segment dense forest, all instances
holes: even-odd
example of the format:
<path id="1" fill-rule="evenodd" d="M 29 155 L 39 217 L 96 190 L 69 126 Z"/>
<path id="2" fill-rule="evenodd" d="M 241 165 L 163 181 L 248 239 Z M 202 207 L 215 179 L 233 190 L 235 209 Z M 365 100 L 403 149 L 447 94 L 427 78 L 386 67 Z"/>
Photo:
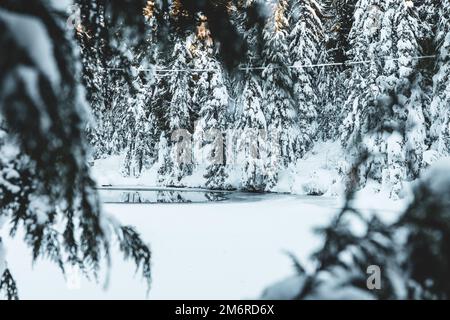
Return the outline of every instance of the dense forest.
<path id="1" fill-rule="evenodd" d="M 230 18 L 230 28 L 240 37 L 225 46 L 220 39 L 214 38 L 215 16 L 192 11 L 178 0 L 170 3 L 147 1 L 145 8 L 136 8 L 136 14 L 122 19 L 138 19 L 139 31 L 110 14 L 101 1 L 81 3 L 81 21 L 78 36 L 82 49 L 84 79 L 95 116 L 93 125 L 88 128 L 90 141 L 94 148 L 94 160 L 122 153 L 121 172 L 127 176 L 138 176 L 145 170 L 155 166 L 160 184 L 166 186 L 183 186 L 183 178 L 198 170 L 205 176 L 202 185 L 215 190 L 235 187 L 253 191 L 273 191 L 280 174 L 288 170 L 320 141 L 340 141 L 344 152 L 357 158 L 366 151 L 370 156 L 359 169 L 360 187 L 370 178 L 389 188 L 394 199 L 400 192 L 404 182 L 416 179 L 422 170 L 435 160 L 448 154 L 448 122 L 449 14 L 448 1 L 361 0 L 315 1 L 214 1 L 214 10 L 226 10 Z M 239 183 L 231 186 L 227 175 L 238 166 Z M 223 59 L 223 55 L 240 55 L 239 59 Z"/>

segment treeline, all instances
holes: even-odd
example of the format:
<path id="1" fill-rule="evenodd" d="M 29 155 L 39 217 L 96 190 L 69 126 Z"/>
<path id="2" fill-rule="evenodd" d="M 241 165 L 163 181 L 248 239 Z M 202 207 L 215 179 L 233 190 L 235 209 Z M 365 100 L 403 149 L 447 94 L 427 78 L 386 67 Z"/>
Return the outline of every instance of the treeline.
<path id="1" fill-rule="evenodd" d="M 319 140 L 340 140 L 347 153 L 355 157 L 367 153 L 369 158 L 357 169 L 361 187 L 370 178 L 390 187 L 394 198 L 401 191 L 403 182 L 417 178 L 422 169 L 449 152 L 449 135 L 448 108 L 450 99 L 449 86 L 449 0 L 412 1 L 392 0 L 218 1 L 212 8 L 226 10 L 236 37 L 236 51 L 231 43 L 213 36 L 217 22 L 214 14 L 194 13 L 184 1 L 145 1 L 126 11 L 136 22 L 133 27 L 110 14 L 113 3 L 99 1 L 81 1 L 82 23 L 78 33 L 84 61 L 84 76 L 89 97 L 96 119 L 87 130 L 97 158 L 124 153 L 123 174 L 137 176 L 144 170 L 157 165 L 160 184 L 181 186 L 184 178 L 202 166 L 207 188 L 228 188 L 229 157 L 239 159 L 242 188 L 255 191 L 271 190 L 276 186 L 280 173 L 291 168 Z M 243 53 L 238 65 L 224 59 L 228 49 L 231 56 L 237 51 Z M 197 154 L 207 154 L 206 159 L 214 158 L 221 152 L 222 162 L 199 162 Z M 173 132 L 184 129 L 188 134 L 174 141 Z M 194 21 L 195 28 L 183 28 L 183 20 Z M 233 145 L 233 152 L 226 154 L 224 144 Z M 186 154 L 185 144 L 192 145 L 192 152 Z M 224 133 L 233 129 L 234 135 Z"/>

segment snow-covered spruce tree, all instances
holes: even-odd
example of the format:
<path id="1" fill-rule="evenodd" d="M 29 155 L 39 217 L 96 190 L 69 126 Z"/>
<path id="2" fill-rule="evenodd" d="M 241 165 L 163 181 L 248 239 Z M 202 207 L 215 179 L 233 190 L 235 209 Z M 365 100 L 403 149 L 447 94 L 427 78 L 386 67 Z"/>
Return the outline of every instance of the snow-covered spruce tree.
<path id="1" fill-rule="evenodd" d="M 242 106 L 242 111 L 236 127 L 238 136 L 238 161 L 240 162 L 242 157 L 242 189 L 250 191 L 264 191 L 266 185 L 264 167 L 266 158 L 267 130 L 266 121 L 262 110 L 263 96 L 260 76 L 249 70 L 244 77 L 244 86 L 241 98 L 239 101 Z"/>
<path id="2" fill-rule="evenodd" d="M 159 140 L 158 145 L 158 184 L 162 185 L 166 184 L 173 168 L 173 162 L 168 142 L 164 132 L 162 133 Z"/>
<path id="3" fill-rule="evenodd" d="M 241 183 L 244 190 L 260 192 L 264 191 L 266 186 L 265 167 L 267 140 L 268 135 L 265 116 L 263 112 L 264 98 L 262 87 L 261 71 L 248 69 L 243 71 L 243 75 L 235 85 L 237 105 L 235 112 L 235 125 L 232 138 L 235 142 L 235 162 L 242 166 L 241 173 Z M 246 58 L 241 65 L 245 68 L 246 65 L 258 65 L 262 64 L 258 40 L 260 33 L 257 26 L 249 26 L 246 22 L 246 18 L 245 6 L 239 8 L 240 14 L 237 19 L 248 45 L 248 49 Z"/>
<path id="4" fill-rule="evenodd" d="M 156 40 L 157 27 L 155 1 L 147 1 L 144 13 L 148 23 L 148 28 L 146 41 L 138 46 L 135 50 L 133 65 L 130 71 L 132 82 L 130 89 L 130 96 L 128 100 L 128 105 L 124 119 L 121 121 L 126 139 L 126 155 L 122 170 L 123 174 L 127 176 L 132 175 L 136 177 L 140 176 L 143 169 L 151 166 L 156 160 L 156 148 L 158 134 L 156 116 L 152 109 L 152 104 L 154 93 L 156 80 L 152 71 L 147 70 L 154 70 L 158 57 L 158 48 Z"/>
<path id="5" fill-rule="evenodd" d="M 326 45 L 328 54 L 331 60 L 332 61 L 341 63 L 348 60 L 348 52 L 350 48 L 349 41 L 349 36 L 354 20 L 355 7 L 358 0 L 322 0 L 318 2 L 322 5 L 323 18 L 322 22 L 325 30 L 326 30 Z"/>
<path id="6" fill-rule="evenodd" d="M 427 49 L 434 47 L 433 42 L 433 36 L 436 30 L 437 25 L 439 17 L 439 10 L 442 5 L 442 0 L 414 0 L 414 5 L 417 9 L 418 14 L 421 21 L 421 25 L 422 27 L 419 34 L 417 36 L 423 41 L 422 45 L 427 52 Z"/>
<path id="7" fill-rule="evenodd" d="M 267 184 L 266 186 L 267 190 L 271 190 L 277 183 L 280 170 L 295 162 L 301 154 L 302 149 L 297 115 L 294 101 L 292 71 L 289 67 L 291 64 L 291 60 L 289 56 L 288 21 L 286 16 L 288 7 L 287 1 L 281 0 L 276 6 L 274 12 L 274 16 L 269 20 L 264 32 L 265 47 L 263 53 L 263 60 L 266 67 L 263 71 L 263 90 L 265 97 L 264 111 L 267 123 L 267 129 L 270 136 L 268 139 L 271 145 L 268 148 L 268 157 L 266 165 Z"/>
<path id="8" fill-rule="evenodd" d="M 164 166 L 170 168 L 166 176 L 159 178 L 159 183 L 172 186 L 180 186 L 181 179 L 186 176 L 191 174 L 192 170 L 192 161 L 186 153 L 187 149 L 186 144 L 190 143 L 190 138 L 188 132 L 191 130 L 192 122 L 190 117 L 192 97 L 190 89 L 191 79 L 191 74 L 187 71 L 190 67 L 192 57 L 190 52 L 187 47 L 186 38 L 178 37 L 176 40 L 171 57 L 172 59 L 167 83 L 168 87 L 168 94 L 170 101 L 165 116 L 166 126 L 166 130 L 165 134 L 171 154 L 171 164 L 165 162 Z"/>
<path id="9" fill-rule="evenodd" d="M 86 163 L 86 143 L 83 132 L 86 115 L 79 80 L 80 72 L 74 47 L 74 41 L 65 32 L 65 25 L 50 3 L 36 0 L 20 1 L 4 0 L 0 5 L 0 47 L 9 49 L 9 54 L 0 58 L 0 110 L 5 129 L 0 142 L 0 217 L 2 228 L 8 228 L 7 234 L 14 236 L 21 230 L 24 235 L 24 240 L 31 250 L 33 260 L 47 258 L 56 263 L 63 273 L 67 266 L 77 266 L 88 276 L 97 277 L 102 265 L 110 262 L 110 245 L 113 237 L 117 237 L 119 246 L 126 259 L 132 259 L 141 269 L 146 282 L 150 283 L 150 251 L 133 228 L 119 225 L 101 213 L 99 200 Z M 10 270 L 6 262 L 2 243 L 0 258 L 0 293 L 8 298 L 17 298 L 17 290 L 12 276 L 15 270 Z"/>
<path id="10" fill-rule="evenodd" d="M 367 178 L 372 178 L 392 187 L 392 196 L 396 197 L 400 190 L 402 182 L 409 177 L 416 177 L 421 166 L 423 152 L 425 151 L 426 127 L 424 113 L 422 109 L 424 94 L 422 89 L 423 81 L 416 57 L 422 53 L 416 35 L 420 24 L 411 2 L 400 0 L 386 0 L 382 2 L 369 0 L 360 0 L 356 6 L 354 23 L 350 36 L 351 51 L 350 56 L 354 62 L 370 60 L 366 63 L 353 65 L 353 72 L 347 84 L 350 94 L 345 106 L 346 119 L 342 127 L 344 145 L 368 150 L 372 155 L 366 166 L 361 169 L 361 174 Z M 410 162 L 418 166 L 407 166 Z"/>
<path id="11" fill-rule="evenodd" d="M 352 71 L 352 66 L 334 65 L 328 65 L 318 69 L 318 74 L 315 78 L 315 83 L 318 93 L 318 105 L 321 107 L 317 109 L 318 117 L 318 133 L 317 137 L 326 140 L 330 139 L 335 140 L 339 135 L 339 128 L 342 124 L 345 118 L 345 114 L 342 110 L 348 97 L 348 89 L 345 84 L 349 77 Z M 321 20 L 323 28 L 323 37 L 320 49 L 319 60 L 319 64 L 339 63 L 343 63 L 349 59 L 350 48 L 350 39 L 349 35 L 354 21 L 355 6 L 358 0 L 320 0 L 322 11 Z"/>
<path id="12" fill-rule="evenodd" d="M 298 119 L 298 124 L 300 128 L 300 140 L 299 151 L 301 157 L 312 145 L 313 139 L 317 130 L 317 110 L 318 100 L 315 80 L 318 74 L 313 68 L 303 67 L 317 63 L 320 57 L 320 53 L 324 51 L 322 47 L 323 44 L 324 32 L 320 17 L 322 14 L 319 6 L 315 0 L 307 0 L 293 3 L 289 18 L 291 28 L 289 37 L 290 41 L 289 48 L 292 63 L 297 67 L 292 70 L 292 78 L 294 82 L 294 94 Z"/>
<path id="13" fill-rule="evenodd" d="M 72 15 L 69 19 L 69 26 L 74 29 L 80 46 L 83 71 L 83 81 L 86 92 L 86 97 L 90 104 L 93 117 L 93 121 L 88 122 L 87 131 L 89 143 L 93 146 L 94 155 L 94 159 L 111 153 L 111 138 L 112 130 L 110 118 L 111 116 L 107 97 L 110 97 L 110 90 L 107 67 L 111 52 L 109 48 L 107 29 L 105 18 L 106 8 L 106 4 L 104 0 L 87 1 L 88 0 L 76 0 L 73 9 Z"/>
<path id="14" fill-rule="evenodd" d="M 433 79 L 433 99 L 430 112 L 431 118 L 431 136 L 433 145 L 432 149 L 436 151 L 440 156 L 448 156 L 450 153 L 450 113 L 449 109 L 450 101 L 450 0 L 443 0 L 439 12 L 439 22 L 437 28 L 435 43 L 438 50 L 437 55 L 436 73 Z"/>
<path id="15" fill-rule="evenodd" d="M 133 84 L 132 96 L 128 100 L 129 105 L 124 120 L 126 127 L 126 141 L 127 145 L 125 149 L 126 154 L 122 169 L 122 173 L 126 176 L 130 176 L 139 177 L 143 169 L 150 166 L 154 158 L 154 154 L 150 139 L 151 137 L 152 128 L 155 124 L 152 118 L 147 104 L 148 100 L 146 97 L 152 95 L 150 84 L 144 85 L 140 76 L 136 66 L 132 69 L 135 74 L 135 80 Z"/>
<path id="16" fill-rule="evenodd" d="M 392 111 L 390 120 L 396 133 L 391 134 L 387 141 L 387 174 L 385 182 L 392 185 L 392 194 L 395 198 L 401 189 L 401 183 L 406 179 L 416 179 L 422 167 L 423 154 L 426 150 L 427 128 L 423 107 L 426 101 L 426 96 L 424 92 L 424 79 L 417 57 L 422 55 L 422 49 L 417 35 L 421 32 L 421 24 L 412 1 L 390 0 L 386 5 L 383 20 L 381 26 L 382 30 L 380 38 L 380 51 L 379 56 L 389 56 L 399 58 L 392 61 L 385 60 L 383 67 L 383 76 L 378 79 L 383 95 L 394 93 L 395 101 L 392 106 Z"/>
<path id="17" fill-rule="evenodd" d="M 316 79 L 314 88 L 318 94 L 316 109 L 317 109 L 317 134 L 316 139 L 329 140 L 335 141 L 339 136 L 339 129 L 343 122 L 344 118 L 342 110 L 347 97 L 346 93 L 348 89 L 344 86 L 348 76 L 343 67 L 329 66 L 324 66 L 319 69 L 318 75 L 314 80 Z M 319 63 L 327 64 L 330 60 L 330 56 L 324 51 L 320 56 Z"/>
<path id="18" fill-rule="evenodd" d="M 201 20 L 198 27 L 195 41 L 192 46 L 192 51 L 195 69 L 205 71 L 199 71 L 193 81 L 194 92 L 193 95 L 193 109 L 198 111 L 198 118 L 196 118 L 195 137 L 199 139 L 199 150 L 201 154 L 198 157 L 201 162 L 207 165 L 204 175 L 206 187 L 212 189 L 222 189 L 226 188 L 225 183 L 227 176 L 225 164 L 224 140 L 226 127 L 228 102 L 228 96 L 224 71 L 220 63 L 215 56 L 216 52 L 209 31 L 206 18 L 200 16 Z"/>
<path id="19" fill-rule="evenodd" d="M 354 62 L 369 60 L 368 64 L 358 64 L 352 65 L 352 70 L 351 75 L 346 82 L 348 97 L 344 105 L 343 112 L 344 121 L 340 129 L 341 133 L 341 140 L 344 146 L 351 148 L 356 146 L 362 149 L 370 147 L 363 144 L 364 136 L 375 128 L 369 128 L 369 125 L 376 126 L 368 122 L 374 117 L 368 115 L 384 110 L 377 110 L 375 105 L 376 97 L 379 93 L 379 89 L 375 82 L 380 74 L 380 66 L 377 57 L 378 38 L 379 34 L 378 24 L 380 17 L 380 12 L 378 8 L 379 1 L 367 0 L 359 0 L 355 7 L 354 20 L 353 24 L 349 37 L 349 42 L 351 49 L 348 53 L 349 58 Z M 370 166 L 374 167 L 370 177 L 380 181 L 381 183 L 381 159 L 375 158 Z M 379 154 L 382 150 L 370 150 L 375 154 Z M 366 168 L 360 168 L 365 174 Z M 370 140 L 377 140 L 374 136 Z M 360 179 L 364 183 L 364 179 Z M 375 145 L 374 148 L 379 147 Z"/>
<path id="20" fill-rule="evenodd" d="M 397 259 L 398 249 L 392 240 L 392 230 L 375 215 L 369 218 L 359 213 L 347 212 L 336 217 L 330 225 L 317 230 L 324 240 L 323 246 L 313 255 L 317 268 L 313 273 L 306 272 L 299 262 L 296 262 L 298 274 L 306 280 L 295 299 L 396 299 L 407 298 L 404 294 L 408 288 L 407 274 L 400 268 Z M 379 266 L 382 270 L 382 286 L 377 290 L 368 290 L 368 266 Z M 357 222 L 364 226 L 364 231 L 358 233 L 352 228 L 352 224 Z"/>
<path id="21" fill-rule="evenodd" d="M 228 101 L 228 93 L 225 84 L 225 79 L 221 64 L 215 59 L 211 65 L 217 72 L 211 73 L 209 93 L 211 94 L 209 99 L 204 103 L 200 113 L 201 118 L 199 122 L 204 122 L 203 128 L 205 141 L 208 145 L 204 146 L 207 150 L 207 162 L 209 164 L 204 175 L 206 182 L 206 187 L 212 189 L 227 189 L 226 180 L 228 176 L 226 169 L 225 140 Z"/>

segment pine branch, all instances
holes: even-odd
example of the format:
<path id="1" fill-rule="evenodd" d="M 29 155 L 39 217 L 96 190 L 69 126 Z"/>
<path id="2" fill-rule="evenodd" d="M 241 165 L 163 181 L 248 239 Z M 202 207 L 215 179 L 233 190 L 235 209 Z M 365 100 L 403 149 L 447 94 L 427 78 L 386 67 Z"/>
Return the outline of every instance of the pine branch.
<path id="1" fill-rule="evenodd" d="M 3 294 L 6 298 L 8 300 L 17 300 L 19 299 L 17 286 L 15 281 L 11 274 L 9 269 L 6 269 L 0 279 L 0 294 Z"/>

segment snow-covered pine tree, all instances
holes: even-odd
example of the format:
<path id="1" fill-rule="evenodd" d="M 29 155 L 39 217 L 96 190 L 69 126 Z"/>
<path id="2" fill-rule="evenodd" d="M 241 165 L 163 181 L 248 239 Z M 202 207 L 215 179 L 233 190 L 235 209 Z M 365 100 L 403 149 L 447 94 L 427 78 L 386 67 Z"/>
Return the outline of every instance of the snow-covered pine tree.
<path id="1" fill-rule="evenodd" d="M 236 99 L 235 118 L 236 118 L 232 137 L 228 137 L 233 141 L 234 162 L 241 166 L 241 183 L 244 190 L 256 192 L 261 192 L 265 190 L 266 183 L 265 172 L 265 166 L 267 147 L 267 129 L 265 116 L 263 112 L 264 98 L 262 87 L 262 75 L 260 71 L 248 69 L 243 71 L 242 77 L 237 79 L 234 90 Z M 236 15 L 236 19 L 248 45 L 248 49 L 246 57 L 242 64 L 242 67 L 262 64 L 261 53 L 258 48 L 260 44 L 258 40 L 260 33 L 257 26 L 250 26 L 246 23 L 247 19 L 247 12 L 248 4 L 240 4 L 239 11 Z"/>
<path id="2" fill-rule="evenodd" d="M 264 191 L 266 183 L 265 180 L 265 166 L 267 142 L 266 139 L 268 134 L 267 131 L 266 121 L 262 110 L 263 98 L 260 76 L 249 70 L 244 77 L 244 86 L 240 101 L 242 108 L 242 112 L 237 126 L 238 142 L 238 161 L 240 162 L 242 157 L 242 189 L 250 191 Z"/>
<path id="3" fill-rule="evenodd" d="M 344 144 L 348 146 L 358 146 L 369 151 L 372 156 L 361 172 L 362 176 L 375 179 L 392 188 L 392 196 L 396 197 L 400 190 L 402 182 L 409 177 L 416 177 L 420 169 L 423 153 L 426 149 L 426 126 L 423 108 L 425 97 L 423 91 L 423 77 L 420 71 L 417 56 L 421 56 L 421 48 L 417 38 L 420 26 L 417 14 L 410 1 L 396 0 L 373 1 L 369 0 L 360 0 L 356 6 L 354 23 L 350 36 L 351 49 L 349 53 L 353 61 L 369 61 L 363 64 L 359 63 L 354 65 L 351 77 L 347 84 L 349 91 L 349 98 L 345 105 L 346 119 L 342 127 Z M 417 164 L 417 167 L 408 166 L 408 162 Z"/>
<path id="4" fill-rule="evenodd" d="M 194 89 L 193 98 L 193 109 L 196 114 L 195 120 L 196 124 L 194 135 L 200 153 L 197 157 L 200 162 L 207 165 L 204 175 L 206 187 L 213 189 L 222 189 L 226 188 L 225 183 L 227 176 L 225 164 L 224 140 L 226 127 L 228 102 L 228 96 L 224 71 L 222 66 L 216 58 L 215 48 L 212 39 L 211 39 L 206 17 L 200 15 L 200 20 L 195 39 L 191 51 L 193 55 L 194 64 L 194 68 L 201 71 L 194 73 L 193 85 Z"/>
<path id="5" fill-rule="evenodd" d="M 352 71 L 352 66 L 338 65 L 328 65 L 320 68 L 318 74 L 315 78 L 315 83 L 318 93 L 318 122 L 318 133 L 317 137 L 326 140 L 330 139 L 335 140 L 339 137 L 339 128 L 342 124 L 345 118 L 345 114 L 342 110 L 347 99 L 349 91 L 345 84 L 347 82 Z M 323 28 L 323 37 L 320 49 L 319 64 L 342 63 L 350 59 L 349 54 L 351 49 L 349 36 L 354 20 L 355 6 L 358 0 L 320 0 L 322 11 L 321 20 Z"/>
<path id="6" fill-rule="evenodd" d="M 450 0 L 442 0 L 439 12 L 439 22 L 437 28 L 435 43 L 437 50 L 437 56 L 436 73 L 433 79 L 433 100 L 431 106 L 431 137 L 433 144 L 432 149 L 436 151 L 441 156 L 448 156 L 450 153 L 450 113 L 449 109 L 450 101 Z"/>
<path id="7" fill-rule="evenodd" d="M 170 101 L 165 117 L 167 131 L 164 133 L 168 142 L 172 157 L 171 161 L 172 167 L 169 162 L 163 165 L 166 167 L 171 167 L 166 177 L 160 177 L 159 181 L 172 186 L 179 186 L 182 178 L 192 173 L 192 160 L 186 152 L 190 151 L 187 147 L 190 142 L 190 137 L 189 133 L 191 129 L 192 123 L 190 116 L 191 112 L 192 95 L 190 89 L 191 75 L 188 69 L 190 68 L 192 57 L 187 45 L 186 38 L 178 37 L 175 43 L 172 54 L 172 60 L 168 77 L 168 94 Z"/>
<path id="8" fill-rule="evenodd" d="M 205 29 L 206 20 L 199 22 L 199 26 L 195 35 L 191 35 L 189 39 L 189 49 L 192 55 L 192 69 L 194 69 L 191 75 L 192 76 L 191 81 L 192 98 L 191 117 L 194 125 L 200 120 L 201 116 L 199 115 L 204 102 L 207 98 L 210 84 L 209 83 L 210 75 L 212 71 L 208 72 L 211 67 L 212 59 L 214 54 L 214 50 L 209 33 L 205 34 L 208 31 L 200 30 L 200 26 Z M 201 127 L 196 126 L 194 129 L 194 135 L 201 135 L 203 131 Z M 204 16 L 200 16 L 199 19 L 205 19 Z"/>
<path id="9" fill-rule="evenodd" d="M 158 147 L 158 185 L 164 186 L 170 184 L 169 179 L 171 172 L 173 169 L 173 162 L 168 142 L 166 137 L 164 133 L 162 133 L 159 140 Z"/>
<path id="10" fill-rule="evenodd" d="M 86 116 L 80 84 L 80 72 L 73 45 L 74 41 L 65 32 L 60 14 L 56 13 L 52 3 L 35 0 L 20 1 L 16 0 L 5 0 L 0 3 L 0 46 L 9 50 L 9 54 L 0 58 L 0 113 L 4 120 L 6 136 L 0 138 L 0 217 L 7 234 L 15 236 L 19 228 L 23 228 L 25 242 L 31 248 L 33 260 L 47 258 L 58 265 L 63 272 L 67 266 L 77 266 L 87 274 L 96 278 L 103 262 L 108 262 L 112 235 L 117 236 L 119 247 L 126 259 L 131 258 L 142 271 L 145 279 L 150 283 L 150 251 L 133 228 L 115 224 L 102 214 L 94 182 L 90 177 L 86 159 L 86 142 L 83 132 Z M 6 294 L 6 298 L 17 298 L 17 291 L 8 266 L 4 262 L 4 251 L 2 247 L 0 258 L 3 273 L 0 277 L 0 294 Z"/>
<path id="11" fill-rule="evenodd" d="M 294 82 L 294 95 L 298 120 L 298 124 L 300 128 L 300 135 L 299 155 L 303 156 L 309 149 L 312 145 L 317 129 L 317 114 L 318 100 L 316 86 L 316 81 L 318 73 L 313 68 L 303 67 L 317 63 L 323 50 L 322 46 L 324 43 L 324 31 L 320 16 L 322 15 L 319 4 L 314 0 L 306 0 L 299 2 L 294 2 L 290 11 L 289 22 L 290 20 L 289 50 L 292 63 L 298 67 L 292 70 L 292 78 Z"/>
<path id="12" fill-rule="evenodd" d="M 417 179 L 423 166 L 423 157 L 424 153 L 428 148 L 427 142 L 429 139 L 428 129 L 429 125 L 426 118 L 427 110 L 430 103 L 427 92 L 426 76 L 420 62 L 415 57 L 423 55 L 423 49 L 421 39 L 419 38 L 424 29 L 416 9 L 413 4 L 399 3 L 399 10 L 397 14 L 398 23 L 397 28 L 398 37 L 397 50 L 397 56 L 402 57 L 407 57 L 406 62 L 402 59 L 398 62 L 400 73 L 400 77 L 408 78 L 409 81 L 402 85 L 407 87 L 405 94 L 408 98 L 406 103 L 407 117 L 405 127 L 405 133 L 407 168 L 407 179 Z M 408 73 L 402 74 L 401 69 L 411 69 Z"/>
<path id="13" fill-rule="evenodd" d="M 126 154 L 122 170 L 122 173 L 126 176 L 130 176 L 139 177 L 143 169 L 149 167 L 152 163 L 154 156 L 152 145 L 150 140 L 153 125 L 155 124 L 152 118 L 149 119 L 150 115 L 149 109 L 146 103 L 149 100 L 145 97 L 152 95 L 152 88 L 148 85 L 144 85 L 140 76 L 137 67 L 133 67 L 133 71 L 135 74 L 134 88 L 131 96 L 128 101 L 129 105 L 124 122 L 127 126 L 126 140 L 127 146 L 125 150 Z"/>
<path id="14" fill-rule="evenodd" d="M 290 68 L 291 62 L 289 55 L 288 28 L 288 21 L 287 17 L 288 3 L 286 0 L 281 0 L 275 5 L 274 16 L 269 20 L 264 32 L 265 46 L 263 52 L 263 60 L 266 67 L 263 71 L 263 90 L 265 97 L 264 111 L 269 135 L 270 145 L 268 148 L 268 157 L 266 165 L 267 184 L 265 189 L 270 190 L 277 184 L 279 172 L 290 164 L 295 163 L 301 153 L 302 148 L 298 123 L 298 117 L 296 110 L 294 101 L 292 72 Z"/>
<path id="15" fill-rule="evenodd" d="M 205 134 L 206 146 L 204 146 L 207 150 L 208 155 L 207 162 L 209 164 L 204 175 L 206 182 L 206 187 L 212 189 L 227 189 L 226 180 L 228 176 L 226 169 L 225 138 L 227 117 L 228 99 L 228 95 L 227 88 L 225 84 L 225 78 L 221 64 L 213 58 L 212 63 L 209 65 L 216 71 L 211 74 L 209 91 L 210 95 L 206 99 L 200 111 L 200 123 L 202 123 L 203 130 Z"/>
<path id="16" fill-rule="evenodd" d="M 419 33 L 417 36 L 421 39 L 423 48 L 428 51 L 427 49 L 434 47 L 433 42 L 433 35 L 435 34 L 438 22 L 439 12 L 439 8 L 442 7 L 441 0 L 414 0 L 414 5 L 421 21 L 421 28 Z"/>
<path id="17" fill-rule="evenodd" d="M 350 147 L 361 145 L 363 141 L 363 137 L 369 130 L 366 123 L 369 119 L 365 116 L 374 109 L 375 98 L 379 90 L 376 85 L 376 80 L 380 73 L 377 57 L 378 36 L 379 30 L 373 27 L 374 19 L 380 19 L 377 5 L 380 1 L 368 0 L 359 0 L 355 7 L 354 22 L 349 37 L 349 43 L 351 47 L 348 53 L 351 61 L 358 61 L 371 60 L 366 64 L 357 64 L 353 65 L 352 73 L 346 84 L 349 97 L 344 105 L 343 112 L 346 118 L 341 127 L 342 134 L 341 139 L 345 146 Z"/>
<path id="18" fill-rule="evenodd" d="M 107 67 L 110 54 L 106 22 L 105 20 L 106 4 L 104 0 L 86 1 L 88 0 L 75 0 L 76 6 L 72 7 L 75 11 L 69 21 L 75 32 L 80 45 L 83 71 L 83 81 L 86 91 L 86 97 L 90 104 L 93 116 L 93 120 L 88 123 L 87 130 L 89 143 L 93 146 L 93 155 L 94 159 L 99 158 L 104 155 L 111 153 L 111 137 L 112 131 L 110 117 L 110 110 L 107 97 L 110 97 L 110 92 L 109 79 Z"/>
<path id="19" fill-rule="evenodd" d="M 378 80 L 383 95 L 394 97 L 389 120 L 394 131 L 387 140 L 387 165 L 384 183 L 392 186 L 391 196 L 396 197 L 400 191 L 403 180 L 417 178 L 421 168 L 423 155 L 427 148 L 426 144 L 427 132 L 424 112 L 423 108 L 426 97 L 424 91 L 424 80 L 417 57 L 422 55 L 422 49 L 418 37 L 421 27 L 418 15 L 411 1 L 397 0 L 391 0 L 386 3 L 384 15 L 381 24 L 380 45 L 379 57 L 387 56 L 397 58 L 396 60 L 385 60 L 383 67 L 383 74 Z"/>
<path id="20" fill-rule="evenodd" d="M 350 49 L 349 40 L 349 36 L 354 20 L 355 7 L 358 0 L 321 0 L 323 16 L 323 24 L 326 31 L 326 41 L 327 53 L 331 60 L 331 61 L 341 63 L 348 60 L 348 52 Z"/>
<path id="21" fill-rule="evenodd" d="M 152 106 L 156 80 L 155 75 L 151 70 L 155 70 L 155 65 L 158 61 L 157 26 L 156 15 L 157 9 L 153 0 L 148 0 L 144 9 L 144 14 L 147 20 L 148 25 L 146 41 L 140 44 L 134 51 L 133 65 L 130 70 L 132 82 L 130 89 L 130 95 L 128 99 L 126 113 L 124 118 L 120 123 L 124 128 L 126 148 L 126 154 L 122 172 L 125 176 L 132 175 L 138 178 L 144 168 L 149 168 L 156 160 L 156 148 L 158 133 L 157 124 Z"/>
<path id="22" fill-rule="evenodd" d="M 154 30 L 149 26 L 142 31 L 145 41 L 141 41 L 139 37 L 134 37 L 136 26 L 124 26 L 119 25 L 115 36 L 112 41 L 115 51 L 114 59 L 111 60 L 110 64 L 112 68 L 110 78 L 113 83 L 114 95 L 112 101 L 112 108 L 114 128 L 113 139 L 114 151 L 117 153 L 128 152 L 135 147 L 129 145 L 129 137 L 135 134 L 137 127 L 135 121 L 142 121 L 146 122 L 149 106 L 146 105 L 149 97 L 152 92 L 152 84 L 154 80 L 154 73 L 141 71 L 141 69 L 152 69 L 154 63 L 155 45 L 153 34 Z M 136 110 L 141 108 L 143 112 Z M 125 163 L 126 167 L 130 163 Z M 135 115 L 139 115 L 136 119 Z M 141 129 L 145 126 L 140 126 Z"/>

